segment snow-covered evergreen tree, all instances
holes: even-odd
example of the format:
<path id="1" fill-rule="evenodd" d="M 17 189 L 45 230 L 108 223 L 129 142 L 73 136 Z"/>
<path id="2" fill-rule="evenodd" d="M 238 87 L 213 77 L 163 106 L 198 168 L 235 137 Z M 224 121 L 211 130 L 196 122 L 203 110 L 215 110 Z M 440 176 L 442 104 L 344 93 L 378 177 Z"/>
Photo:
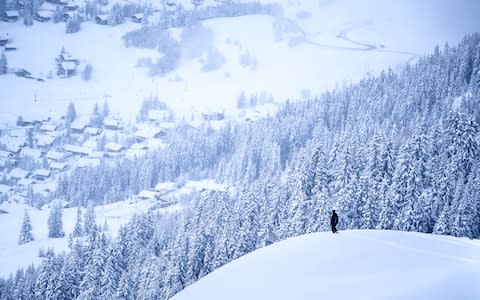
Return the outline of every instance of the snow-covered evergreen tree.
<path id="1" fill-rule="evenodd" d="M 67 110 L 65 116 L 65 122 L 66 126 L 70 126 L 70 125 L 76 118 L 77 117 L 75 107 L 73 103 L 71 102 L 70 102 L 67 108 Z"/>
<path id="2" fill-rule="evenodd" d="M 34 240 L 34 237 L 32 233 L 32 226 L 30 218 L 27 210 L 25 210 L 24 217 L 22 224 L 22 225 L 18 242 L 19 245 L 27 243 Z"/>
<path id="3" fill-rule="evenodd" d="M 91 202 L 88 206 L 84 216 L 84 226 L 83 231 L 85 235 L 89 235 L 95 232 L 97 226 L 96 223 L 96 215 L 94 210 L 94 206 Z"/>
<path id="4" fill-rule="evenodd" d="M 75 226 L 73 231 L 72 234 L 73 237 L 79 237 L 83 236 L 84 232 L 82 224 L 82 212 L 80 207 L 78 207 L 77 210 L 77 214 Z"/>
<path id="5" fill-rule="evenodd" d="M 8 70 L 8 66 L 7 59 L 3 50 L 0 55 L 0 75 L 5 74 L 6 74 Z"/>
<path id="6" fill-rule="evenodd" d="M 52 207 L 48 218 L 48 237 L 51 238 L 61 238 L 65 236 L 65 234 L 63 230 L 63 222 L 62 218 L 63 214 L 63 208 L 61 203 L 59 202 L 55 202 Z"/>

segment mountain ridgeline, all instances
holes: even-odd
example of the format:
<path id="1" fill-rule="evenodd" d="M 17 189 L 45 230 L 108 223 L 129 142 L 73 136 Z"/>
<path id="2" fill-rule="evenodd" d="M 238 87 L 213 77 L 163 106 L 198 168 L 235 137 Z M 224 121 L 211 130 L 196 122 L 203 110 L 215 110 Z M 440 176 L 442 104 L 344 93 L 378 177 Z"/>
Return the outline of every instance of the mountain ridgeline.
<path id="1" fill-rule="evenodd" d="M 251 251 L 286 238 L 311 232 L 328 230 L 330 210 L 335 207 L 340 217 L 339 229 L 391 229 L 441 234 L 473 238 L 480 238 L 480 137 L 478 125 L 480 121 L 480 34 L 471 34 L 455 47 L 447 45 L 399 72 L 387 71 L 376 77 L 368 77 L 356 84 L 344 85 L 326 93 L 317 99 L 301 102 L 287 102 L 276 115 L 259 121 L 228 125 L 217 131 L 206 128 L 194 129 L 181 125 L 169 135 L 169 147 L 140 158 L 118 161 L 112 166 L 103 164 L 95 168 L 79 169 L 61 179 L 55 197 L 69 200 L 72 205 L 85 205 L 90 202 L 116 201 L 167 180 L 180 182 L 187 179 L 213 178 L 233 188 L 228 192 L 213 192 L 194 196 L 181 214 L 170 216 L 160 216 L 150 213 L 136 217 L 120 230 L 118 240 L 110 240 L 94 229 L 85 242 L 76 241 L 68 254 L 48 255 L 40 267 L 19 271 L 8 279 L 0 279 L 0 299 L 114 299 L 166 299 L 215 269 Z"/>

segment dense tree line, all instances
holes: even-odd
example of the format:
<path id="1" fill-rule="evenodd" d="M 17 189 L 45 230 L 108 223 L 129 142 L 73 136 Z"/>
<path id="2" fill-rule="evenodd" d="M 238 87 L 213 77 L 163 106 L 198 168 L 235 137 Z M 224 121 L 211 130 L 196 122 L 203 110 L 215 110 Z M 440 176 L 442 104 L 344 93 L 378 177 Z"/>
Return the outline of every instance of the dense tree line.
<path id="1" fill-rule="evenodd" d="M 261 121 L 227 126 L 216 132 L 208 128 L 193 129 L 181 126 L 169 138 L 170 147 L 134 160 L 119 161 L 115 165 L 79 170 L 62 179 L 58 196 L 83 205 L 91 200 L 97 202 L 150 187 L 160 181 L 212 177 L 233 187 L 228 191 L 195 195 L 181 214 L 163 217 L 149 213 L 135 217 L 121 229 L 117 240 L 109 240 L 95 228 L 89 232 L 85 241 L 76 240 L 69 254 L 49 255 L 39 268 L 30 267 L 0 281 L 0 299 L 41 299 L 51 297 L 62 299 L 101 299 L 119 297 L 125 299 L 167 299 L 185 287 L 226 263 L 258 248 L 289 237 L 328 229 L 328 219 L 332 206 L 339 210 L 340 228 L 389 229 L 445 234 L 473 238 L 480 238 L 480 135 L 478 125 L 480 117 L 480 34 L 467 36 L 457 47 L 445 46 L 441 52 L 438 47 L 432 55 L 421 58 L 415 66 L 407 66 L 400 74 L 389 71 L 331 91 L 319 98 L 304 102 L 289 102 L 274 116 Z"/>

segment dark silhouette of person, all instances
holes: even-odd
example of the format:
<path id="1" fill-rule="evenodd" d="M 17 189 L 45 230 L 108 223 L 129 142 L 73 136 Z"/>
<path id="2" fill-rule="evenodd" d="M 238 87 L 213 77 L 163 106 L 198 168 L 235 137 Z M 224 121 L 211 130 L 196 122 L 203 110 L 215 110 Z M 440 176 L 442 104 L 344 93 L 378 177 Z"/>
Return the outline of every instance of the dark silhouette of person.
<path id="1" fill-rule="evenodd" d="M 338 216 L 335 211 L 336 210 L 332 210 L 331 223 L 331 228 L 333 233 L 336 233 L 337 232 L 336 225 L 337 225 L 339 220 Z"/>

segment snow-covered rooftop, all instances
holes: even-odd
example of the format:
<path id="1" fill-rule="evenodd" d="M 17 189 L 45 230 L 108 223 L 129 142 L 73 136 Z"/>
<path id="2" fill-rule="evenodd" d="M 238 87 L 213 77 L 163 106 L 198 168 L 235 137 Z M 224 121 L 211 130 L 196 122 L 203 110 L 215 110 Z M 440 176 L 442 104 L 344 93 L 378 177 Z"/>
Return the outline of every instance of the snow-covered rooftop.
<path id="1" fill-rule="evenodd" d="M 135 133 L 135 136 L 142 139 L 149 139 L 154 138 L 163 131 L 163 129 L 158 127 L 148 126 L 142 126 L 144 127 L 140 127 Z"/>
<path id="2" fill-rule="evenodd" d="M 51 135 L 47 134 L 42 134 L 44 135 L 38 135 L 37 137 L 38 139 L 36 144 L 38 145 L 36 146 L 44 147 L 51 146 L 55 140 L 55 137 Z"/>
<path id="3" fill-rule="evenodd" d="M 7 151 L 8 151 L 12 153 L 18 153 L 22 147 L 21 146 L 21 145 L 14 143 L 10 143 L 6 144 L 6 146 Z"/>
<path id="4" fill-rule="evenodd" d="M 110 142 L 105 145 L 105 149 L 108 151 L 114 152 L 118 152 L 122 150 L 124 147 L 123 145 L 116 143 Z"/>
<path id="5" fill-rule="evenodd" d="M 97 142 L 94 140 L 90 139 L 86 141 L 85 141 L 82 146 L 83 147 L 88 148 L 93 150 L 97 149 Z"/>
<path id="6" fill-rule="evenodd" d="M 28 186 L 34 183 L 34 180 L 30 178 L 24 178 L 20 179 L 17 183 L 17 185 L 22 186 Z"/>
<path id="7" fill-rule="evenodd" d="M 79 154 L 88 155 L 93 152 L 93 150 L 89 148 L 77 146 L 75 145 L 68 144 L 64 146 L 64 150 L 75 154 Z"/>
<path id="8" fill-rule="evenodd" d="M 43 10 L 41 10 L 36 12 L 37 15 L 43 18 L 48 19 L 53 17 L 53 11 Z"/>
<path id="9" fill-rule="evenodd" d="M 5 194 L 12 189 L 12 187 L 2 184 L 0 184 L 0 193 Z"/>
<path id="10" fill-rule="evenodd" d="M 64 170 L 66 167 L 67 166 L 66 163 L 55 162 L 51 162 L 50 164 L 50 168 L 56 170 Z"/>
<path id="11" fill-rule="evenodd" d="M 11 17 L 19 17 L 19 12 L 15 10 L 8 10 L 10 11 L 5 11 L 5 15 L 10 18 Z"/>
<path id="12" fill-rule="evenodd" d="M 0 150 L 0 158 L 8 158 L 10 156 L 10 152 L 2 150 Z"/>
<path id="13" fill-rule="evenodd" d="M 48 159 L 55 160 L 61 160 L 65 157 L 65 153 L 51 150 L 47 152 L 46 156 Z"/>
<path id="14" fill-rule="evenodd" d="M 63 69 L 68 71 L 72 71 L 76 70 L 76 64 L 74 62 L 68 61 L 64 61 L 66 62 L 62 62 L 61 65 Z"/>
<path id="15" fill-rule="evenodd" d="M 92 127 L 89 127 L 85 128 L 84 132 L 89 134 L 92 135 L 98 135 L 101 131 L 101 129 L 99 128 Z"/>
<path id="16" fill-rule="evenodd" d="M 157 192 L 148 190 L 142 190 L 138 195 L 137 197 L 139 198 L 148 199 L 155 199 Z"/>
<path id="17" fill-rule="evenodd" d="M 115 119 L 111 118 L 108 118 L 108 117 L 104 119 L 103 122 L 104 125 L 110 127 L 118 127 L 119 125 L 119 121 Z"/>
<path id="18" fill-rule="evenodd" d="M 89 120 L 85 119 L 78 119 L 71 123 L 70 128 L 76 130 L 82 131 L 83 130 L 88 126 L 89 122 Z"/>
<path id="19" fill-rule="evenodd" d="M 34 171 L 33 175 L 36 176 L 45 177 L 49 177 L 51 175 L 51 171 L 47 169 L 38 169 Z"/>
<path id="20" fill-rule="evenodd" d="M 40 130 L 45 131 L 52 132 L 56 130 L 57 129 L 57 125 L 51 124 L 43 124 L 40 128 Z"/>
<path id="21" fill-rule="evenodd" d="M 13 179 L 14 178 L 18 179 L 27 178 L 30 174 L 32 172 L 18 168 L 15 168 L 11 170 L 10 175 Z"/>

